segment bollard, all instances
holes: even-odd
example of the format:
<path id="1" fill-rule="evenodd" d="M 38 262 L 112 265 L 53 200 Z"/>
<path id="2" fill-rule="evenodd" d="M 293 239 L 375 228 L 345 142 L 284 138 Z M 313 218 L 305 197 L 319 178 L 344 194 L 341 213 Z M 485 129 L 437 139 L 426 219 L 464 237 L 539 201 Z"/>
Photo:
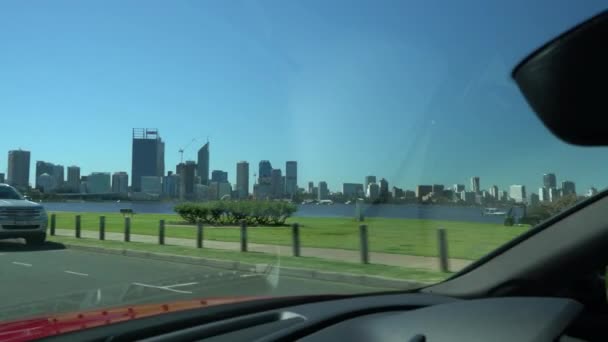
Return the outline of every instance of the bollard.
<path id="1" fill-rule="evenodd" d="M 241 252 L 247 252 L 247 226 L 245 221 L 243 220 L 241 223 L 241 247 Z"/>
<path id="2" fill-rule="evenodd" d="M 50 235 L 53 236 L 55 235 L 56 225 L 56 214 L 52 213 L 54 214 L 51 214 L 50 223 Z"/>
<path id="3" fill-rule="evenodd" d="M 439 264 L 441 272 L 449 272 L 448 253 L 448 249 L 447 234 L 445 228 L 439 228 L 437 232 L 438 234 L 438 244 L 439 260 Z"/>
<path id="4" fill-rule="evenodd" d="M 292 226 L 293 249 L 293 254 L 296 258 L 300 256 L 300 237 L 299 224 L 295 222 Z"/>
<path id="5" fill-rule="evenodd" d="M 101 240 L 105 240 L 105 216 L 100 216 L 99 219 L 99 239 Z"/>
<path id="6" fill-rule="evenodd" d="M 202 222 L 198 222 L 197 229 L 197 238 L 196 243 L 197 241 L 197 248 L 202 248 L 203 246 L 203 226 Z"/>
<path id="7" fill-rule="evenodd" d="M 130 217 L 125 217 L 124 226 L 124 240 L 125 242 L 129 242 L 130 240 L 130 234 L 131 222 Z"/>
<path id="8" fill-rule="evenodd" d="M 369 263 L 369 249 L 368 236 L 368 232 L 367 225 L 360 225 L 359 228 L 360 235 L 361 251 L 361 261 L 364 265 Z"/>
<path id="9" fill-rule="evenodd" d="M 81 217 L 80 215 L 76 215 L 75 220 L 75 236 L 76 238 L 80 238 L 81 236 Z"/>
<path id="10" fill-rule="evenodd" d="M 159 237 L 158 235 L 159 241 L 159 245 L 164 245 L 165 243 L 165 220 L 160 220 L 159 223 Z"/>

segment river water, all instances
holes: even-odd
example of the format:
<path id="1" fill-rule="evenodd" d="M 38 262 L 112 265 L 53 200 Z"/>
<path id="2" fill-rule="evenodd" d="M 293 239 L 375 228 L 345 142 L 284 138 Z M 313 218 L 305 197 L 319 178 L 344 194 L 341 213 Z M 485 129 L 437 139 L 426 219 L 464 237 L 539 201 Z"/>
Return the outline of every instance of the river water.
<path id="1" fill-rule="evenodd" d="M 500 216 L 485 216 L 481 214 L 482 208 L 474 207 L 406 204 L 408 205 L 382 204 L 378 205 L 364 205 L 363 210 L 365 216 L 370 217 L 425 219 L 496 223 L 503 223 L 504 217 Z M 169 214 L 174 213 L 174 203 L 160 202 L 49 202 L 42 204 L 50 211 L 83 212 L 117 212 L 121 209 L 131 209 L 137 213 L 152 213 Z M 355 217 L 355 206 L 343 204 L 325 205 L 316 205 L 298 205 L 298 210 L 293 216 L 300 217 Z M 514 208 L 514 214 L 517 218 L 522 215 L 520 208 Z"/>

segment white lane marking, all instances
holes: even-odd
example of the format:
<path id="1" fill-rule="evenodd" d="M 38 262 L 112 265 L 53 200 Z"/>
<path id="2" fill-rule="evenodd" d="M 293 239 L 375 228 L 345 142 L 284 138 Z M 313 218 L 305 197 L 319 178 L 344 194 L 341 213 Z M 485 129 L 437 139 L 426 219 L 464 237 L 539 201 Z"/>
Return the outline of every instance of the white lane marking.
<path id="1" fill-rule="evenodd" d="M 192 292 L 190 291 L 185 291 L 173 289 L 168 287 L 158 286 L 147 284 L 139 283 L 135 282 L 131 284 L 144 287 L 159 289 L 179 293 L 188 294 L 192 294 Z"/>
<path id="2" fill-rule="evenodd" d="M 184 283 L 180 284 L 170 285 L 162 286 L 164 287 L 171 288 L 178 287 L 189 286 L 199 284 L 196 282 L 192 282 L 190 283 Z"/>
<path id="3" fill-rule="evenodd" d="M 65 273 L 81 276 L 89 276 L 88 274 L 77 272 L 67 270 L 63 272 L 65 272 Z"/>
<path id="4" fill-rule="evenodd" d="M 32 267 L 32 264 L 25 263 L 19 262 L 17 262 L 13 261 L 12 263 L 16 265 L 18 265 L 28 267 Z"/>
<path id="5" fill-rule="evenodd" d="M 256 274 L 244 274 L 239 276 L 242 278 L 253 277 L 259 276 Z"/>

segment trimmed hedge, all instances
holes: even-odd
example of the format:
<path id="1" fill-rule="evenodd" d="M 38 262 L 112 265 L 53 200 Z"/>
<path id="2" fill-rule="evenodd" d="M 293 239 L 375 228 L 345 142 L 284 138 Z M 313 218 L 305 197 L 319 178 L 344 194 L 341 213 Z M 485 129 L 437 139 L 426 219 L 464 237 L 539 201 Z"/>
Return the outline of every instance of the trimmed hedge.
<path id="1" fill-rule="evenodd" d="M 193 203 L 189 202 L 179 204 L 174 207 L 175 212 L 181 216 L 187 223 L 195 223 L 200 222 L 217 225 L 231 225 L 238 224 L 243 220 L 249 225 L 283 225 L 290 216 L 297 211 L 297 207 L 293 204 L 282 201 L 263 201 L 248 200 L 244 201 L 215 201 L 199 203 Z"/>

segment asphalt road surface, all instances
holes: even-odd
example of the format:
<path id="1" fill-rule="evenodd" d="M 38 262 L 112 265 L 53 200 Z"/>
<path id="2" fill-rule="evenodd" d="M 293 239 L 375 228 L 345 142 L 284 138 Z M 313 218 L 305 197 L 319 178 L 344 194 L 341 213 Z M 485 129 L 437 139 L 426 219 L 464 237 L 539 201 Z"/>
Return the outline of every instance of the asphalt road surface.
<path id="1" fill-rule="evenodd" d="M 328 293 L 332 294 L 380 291 L 385 289 L 316 280 L 310 280 L 283 276 L 270 266 L 265 274 L 241 271 L 232 271 L 194 265 L 99 253 L 71 250 L 58 243 L 47 242 L 43 247 L 35 248 L 25 246 L 20 240 L 0 241 L 0 278 L 2 282 L 0 289 L 0 321 L 43 315 L 50 313 L 78 311 L 102 307 L 122 306 L 127 304 L 152 303 L 199 298 L 226 296 L 317 294 Z"/>

